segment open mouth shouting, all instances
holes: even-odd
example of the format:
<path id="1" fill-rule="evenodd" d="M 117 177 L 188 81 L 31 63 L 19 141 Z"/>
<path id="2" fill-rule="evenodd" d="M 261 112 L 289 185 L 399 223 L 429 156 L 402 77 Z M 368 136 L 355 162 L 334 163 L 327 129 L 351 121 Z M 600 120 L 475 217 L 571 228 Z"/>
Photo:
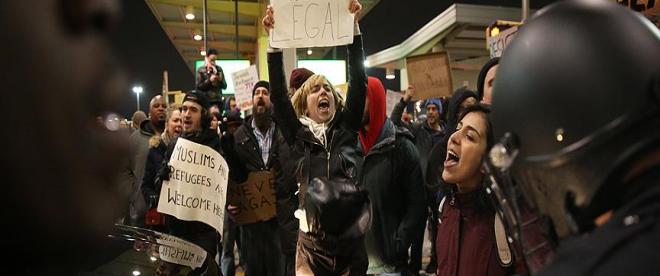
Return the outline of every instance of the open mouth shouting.
<path id="1" fill-rule="evenodd" d="M 190 119 L 184 119 L 183 122 L 183 129 L 192 129 L 193 127 L 193 121 Z"/>
<path id="2" fill-rule="evenodd" d="M 453 167 L 459 164 L 460 157 L 454 150 L 450 149 L 448 149 L 447 154 L 446 161 L 445 159 L 444 165 L 445 169 Z"/>
<path id="3" fill-rule="evenodd" d="M 322 100 L 321 98 L 318 104 L 318 109 L 319 113 L 329 113 L 330 111 L 330 103 L 328 99 L 324 98 Z"/>

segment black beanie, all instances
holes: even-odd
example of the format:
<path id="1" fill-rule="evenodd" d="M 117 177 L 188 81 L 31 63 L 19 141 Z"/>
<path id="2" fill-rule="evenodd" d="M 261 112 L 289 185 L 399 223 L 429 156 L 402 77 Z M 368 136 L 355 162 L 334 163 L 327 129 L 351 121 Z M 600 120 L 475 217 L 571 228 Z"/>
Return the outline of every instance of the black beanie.
<path id="1" fill-rule="evenodd" d="M 206 109 L 208 111 L 210 108 L 210 104 L 207 98 L 203 93 L 202 91 L 192 90 L 187 93 L 186 94 L 183 100 L 183 102 L 190 101 L 195 102 L 202 106 L 202 108 Z"/>
<path id="2" fill-rule="evenodd" d="M 254 86 L 252 91 L 252 95 L 254 98 L 254 94 L 256 90 L 256 89 L 261 87 L 265 88 L 270 91 L 270 86 L 268 81 L 260 80 L 262 81 L 257 82 Z"/>
<path id="3" fill-rule="evenodd" d="M 484 82 L 487 74 L 490 69 L 494 66 L 499 64 L 499 57 L 494 57 L 487 61 L 482 68 L 478 76 L 477 85 L 477 93 L 478 99 L 480 102 L 483 98 L 484 90 Z"/>

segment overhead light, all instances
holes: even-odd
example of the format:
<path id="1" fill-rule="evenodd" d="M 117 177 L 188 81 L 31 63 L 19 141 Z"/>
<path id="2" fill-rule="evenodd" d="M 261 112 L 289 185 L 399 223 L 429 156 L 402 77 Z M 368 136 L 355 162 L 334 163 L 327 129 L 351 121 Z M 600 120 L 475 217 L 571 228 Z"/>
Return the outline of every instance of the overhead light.
<path id="1" fill-rule="evenodd" d="M 195 34 L 193 37 L 193 39 L 197 41 L 201 41 L 203 37 L 201 37 L 203 36 L 199 34 Z"/>
<path id="2" fill-rule="evenodd" d="M 490 31 L 490 36 L 492 37 L 497 35 L 501 32 L 500 31 L 498 27 L 493 27 Z"/>
<path id="3" fill-rule="evenodd" d="M 205 57 L 206 55 L 206 51 L 205 50 L 201 50 L 200 53 L 200 55 Z"/>
<path id="4" fill-rule="evenodd" d="M 188 20 L 194 20 L 195 18 L 194 10 L 192 6 L 186 6 L 186 11 L 185 18 Z"/>
<path id="5" fill-rule="evenodd" d="M 388 68 L 386 70 L 386 79 L 391 80 L 396 78 L 394 69 Z"/>
<path id="6" fill-rule="evenodd" d="M 133 272 L 132 270 L 132 275 L 137 276 L 141 275 L 141 272 L 138 270 L 134 270 Z"/>
<path id="7" fill-rule="evenodd" d="M 143 92 L 143 87 L 141 86 L 134 86 L 132 89 L 133 92 L 137 94 L 139 94 Z"/>
<path id="8" fill-rule="evenodd" d="M 311 48 L 308 48 L 307 53 L 308 57 L 310 54 L 311 56 L 313 52 Z"/>

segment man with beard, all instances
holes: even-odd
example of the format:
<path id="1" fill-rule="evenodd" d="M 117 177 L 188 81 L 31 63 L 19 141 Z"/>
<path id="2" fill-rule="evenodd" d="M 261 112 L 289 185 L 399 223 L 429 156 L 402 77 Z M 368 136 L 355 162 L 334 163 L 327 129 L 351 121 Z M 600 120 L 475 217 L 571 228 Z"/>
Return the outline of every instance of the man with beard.
<path id="1" fill-rule="evenodd" d="M 412 142 L 413 136 L 404 128 L 397 128 L 386 116 L 386 103 L 385 90 L 380 80 L 373 77 L 368 77 L 367 97 L 362 122 L 363 128 L 359 133 L 359 141 L 358 146 L 364 156 L 363 162 L 358 174 L 360 186 L 369 193 L 373 214 L 373 221 L 371 229 L 365 237 L 365 244 L 369 260 L 369 267 L 368 274 L 395 273 L 399 274 L 409 272 L 408 257 L 408 249 L 416 238 L 419 232 L 423 233 L 425 217 L 425 196 L 418 152 Z"/>
<path id="2" fill-rule="evenodd" d="M 147 208 L 141 189 L 142 180 L 144 176 L 145 166 L 150 147 L 149 142 L 150 138 L 156 135 L 160 136 L 165 127 L 167 104 L 162 96 L 158 95 L 151 99 L 149 113 L 149 117 L 140 123 L 140 128 L 132 133 L 129 139 L 131 148 L 133 152 L 129 159 L 128 174 L 132 177 L 128 178 L 131 182 L 129 186 L 132 187 L 129 205 L 129 220 L 123 223 L 136 226 L 141 226 L 145 223 L 144 218 Z"/>
<path id="3" fill-rule="evenodd" d="M 237 129 L 234 135 L 234 148 L 236 156 L 242 165 L 241 168 L 230 168 L 230 170 L 242 170 L 249 174 L 268 172 L 272 174 L 281 169 L 280 162 L 278 158 L 279 149 L 285 142 L 272 118 L 271 112 L 270 91 L 269 83 L 265 81 L 260 81 L 253 87 L 253 100 L 252 117 L 247 119 L 245 123 Z M 273 216 L 265 221 L 261 221 L 240 225 L 241 257 L 244 262 L 246 276 L 265 275 L 274 275 L 279 276 L 284 275 L 285 268 L 280 237 L 280 229 L 277 217 Z M 228 209 L 231 215 L 235 217 L 242 211 L 239 206 L 229 205 Z M 236 185 L 245 181 L 245 179 L 234 179 Z M 277 203 L 269 200 L 268 204 L 274 205 Z M 270 198 L 275 200 L 275 194 Z M 280 183 L 275 183 L 276 188 Z"/>

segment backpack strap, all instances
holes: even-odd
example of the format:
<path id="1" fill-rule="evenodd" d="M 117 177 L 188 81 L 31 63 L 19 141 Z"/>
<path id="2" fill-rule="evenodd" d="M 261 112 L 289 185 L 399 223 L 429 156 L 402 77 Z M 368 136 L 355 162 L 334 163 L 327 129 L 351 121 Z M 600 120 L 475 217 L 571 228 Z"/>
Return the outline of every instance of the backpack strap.
<path id="1" fill-rule="evenodd" d="M 510 267 L 513 263 L 513 259 L 511 250 L 507 240 L 507 234 L 500 217 L 498 213 L 495 213 L 494 218 L 494 231 L 496 244 L 498 252 L 498 255 L 500 263 L 503 267 Z"/>

